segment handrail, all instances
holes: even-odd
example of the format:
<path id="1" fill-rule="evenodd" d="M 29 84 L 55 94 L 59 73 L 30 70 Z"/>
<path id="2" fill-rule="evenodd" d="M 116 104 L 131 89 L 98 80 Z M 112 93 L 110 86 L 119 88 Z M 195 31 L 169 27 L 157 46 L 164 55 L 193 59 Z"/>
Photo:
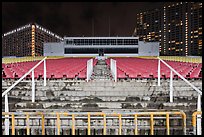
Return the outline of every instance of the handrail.
<path id="1" fill-rule="evenodd" d="M 197 111 L 193 113 L 192 116 L 192 123 L 194 135 L 196 135 L 196 116 L 201 115 L 202 115 L 202 111 Z M 202 129 L 197 129 L 197 133 L 200 134 L 201 132 L 202 131 L 198 131 Z"/>
<path id="2" fill-rule="evenodd" d="M 23 79 L 29 74 L 39 65 L 48 57 L 45 57 L 44 59 L 39 62 L 31 69 L 26 73 L 18 80 L 6 90 L 2 93 L 2 97 L 3 97 L 14 87 Z"/>
<path id="3" fill-rule="evenodd" d="M 157 57 L 161 62 L 162 60 L 162 64 L 163 63 L 170 69 L 175 73 L 183 80 L 194 89 L 201 95 L 202 95 L 202 91 L 200 90 L 192 84 L 187 80 L 180 74 L 170 66 L 168 64 L 158 57 Z"/>

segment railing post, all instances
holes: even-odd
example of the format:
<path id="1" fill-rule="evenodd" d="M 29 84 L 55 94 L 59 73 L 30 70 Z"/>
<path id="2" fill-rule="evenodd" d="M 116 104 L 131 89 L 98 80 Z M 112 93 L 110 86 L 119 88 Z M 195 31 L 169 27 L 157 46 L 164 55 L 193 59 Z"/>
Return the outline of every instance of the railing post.
<path id="1" fill-rule="evenodd" d="M 138 126 L 137 123 L 138 125 L 137 118 L 137 114 L 135 114 L 134 122 L 135 124 L 135 135 L 138 135 Z"/>
<path id="2" fill-rule="evenodd" d="M 34 69 L 32 72 L 32 102 L 35 102 L 35 87 L 34 74 Z"/>
<path id="3" fill-rule="evenodd" d="M 44 61 L 44 86 L 46 86 L 46 58 Z"/>
<path id="4" fill-rule="evenodd" d="M 45 135 L 45 117 L 43 113 L 41 115 L 42 120 L 41 118 L 42 122 L 42 135 Z"/>
<path id="5" fill-rule="evenodd" d="M 158 86 L 160 86 L 160 60 L 158 58 Z"/>
<path id="6" fill-rule="evenodd" d="M 184 113 L 182 113 L 183 123 L 183 132 L 185 136 L 186 134 L 186 114 Z"/>
<path id="7" fill-rule="evenodd" d="M 154 125 L 153 114 L 150 114 L 150 135 L 154 135 Z"/>
<path id="8" fill-rule="evenodd" d="M 5 135 L 9 135 L 9 115 L 5 115 Z M 8 100 L 8 96 L 6 93 L 5 98 L 5 112 L 9 112 Z"/>
<path id="9" fill-rule="evenodd" d="M 89 111 L 87 115 L 88 117 L 88 135 L 92 135 L 91 134 L 90 121 L 90 114 Z"/>
<path id="10" fill-rule="evenodd" d="M 103 135 L 106 135 L 106 114 L 103 114 L 103 125 L 104 123 L 103 128 Z"/>
<path id="11" fill-rule="evenodd" d="M 57 114 L 57 124 L 56 122 L 57 126 L 57 135 L 60 135 L 60 114 L 59 113 L 55 113 Z"/>
<path id="12" fill-rule="evenodd" d="M 30 135 L 30 131 L 29 122 L 29 113 L 26 113 L 26 125 L 27 135 Z"/>
<path id="13" fill-rule="evenodd" d="M 15 117 L 13 113 L 12 116 L 12 135 L 15 135 Z"/>
<path id="14" fill-rule="evenodd" d="M 173 73 L 171 69 L 170 74 L 170 102 L 173 102 Z"/>
<path id="15" fill-rule="evenodd" d="M 122 135 L 122 116 L 123 115 L 119 114 L 119 135 Z"/>
<path id="16" fill-rule="evenodd" d="M 166 129 L 167 127 L 166 131 L 167 129 L 166 134 L 169 135 L 170 135 L 170 131 L 169 118 L 169 114 L 167 112 L 166 117 Z"/>
<path id="17" fill-rule="evenodd" d="M 201 115 L 197 115 L 197 127 L 196 125 L 197 129 L 197 135 L 201 135 Z M 201 111 L 201 96 L 198 92 L 197 106 L 197 111 Z"/>
<path id="18" fill-rule="evenodd" d="M 76 115 L 72 114 L 72 135 L 75 135 L 75 116 Z"/>

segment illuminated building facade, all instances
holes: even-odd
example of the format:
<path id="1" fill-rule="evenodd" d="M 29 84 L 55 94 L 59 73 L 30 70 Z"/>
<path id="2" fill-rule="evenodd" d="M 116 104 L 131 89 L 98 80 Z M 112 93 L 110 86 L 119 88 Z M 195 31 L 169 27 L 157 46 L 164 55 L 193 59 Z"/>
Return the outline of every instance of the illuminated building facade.
<path id="1" fill-rule="evenodd" d="M 202 56 L 202 3 L 196 2 L 175 2 L 173 3 L 169 3 L 165 4 L 163 8 L 144 12 L 137 14 L 137 24 L 135 30 L 134 35 L 139 37 L 140 40 L 149 41 L 157 41 L 161 42 L 160 45 L 160 55 L 164 55 L 187 56 Z"/>
<path id="2" fill-rule="evenodd" d="M 13 30 L 9 32 L 3 34 L 2 39 L 2 56 L 20 56 L 18 57 L 25 56 L 42 56 L 43 54 L 43 43 L 46 42 L 58 42 L 64 39 L 39 25 L 35 23 L 31 23 Z"/>

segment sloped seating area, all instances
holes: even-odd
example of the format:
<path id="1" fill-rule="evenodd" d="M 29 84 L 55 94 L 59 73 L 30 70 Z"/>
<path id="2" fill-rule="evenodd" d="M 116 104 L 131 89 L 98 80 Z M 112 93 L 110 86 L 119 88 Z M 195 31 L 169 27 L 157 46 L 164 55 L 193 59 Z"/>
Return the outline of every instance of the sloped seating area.
<path id="1" fill-rule="evenodd" d="M 158 61 L 157 59 L 153 59 L 133 58 L 122 58 L 116 57 L 118 58 L 111 58 L 117 61 L 117 77 L 122 79 L 125 78 L 132 78 L 130 79 L 139 78 L 158 78 L 157 69 L 158 71 Z M 187 78 L 202 78 L 202 63 L 193 63 L 185 62 L 169 61 L 165 61 L 184 77 Z M 162 63 L 161 64 L 161 78 L 170 78 L 170 69 Z M 110 59 L 107 59 L 106 62 L 110 67 Z M 177 75 L 173 73 L 173 78 L 179 78 Z"/>
<path id="2" fill-rule="evenodd" d="M 87 60 L 91 59 L 89 58 L 62 58 L 60 59 L 48 59 L 46 60 L 47 76 L 48 79 L 59 79 L 63 78 L 72 79 L 76 78 L 85 79 L 86 77 L 86 66 Z M 40 61 L 31 61 L 29 62 L 21 62 L 5 64 L 2 64 L 2 78 L 9 79 L 19 78 L 21 77 L 27 72 L 35 65 Z M 44 72 L 43 63 L 42 63 L 35 69 L 34 74 L 35 79 L 40 78 L 44 76 Z M 97 60 L 94 59 L 94 65 L 96 65 L 97 61 Z M 31 74 L 30 74 L 25 78 L 31 78 Z"/>

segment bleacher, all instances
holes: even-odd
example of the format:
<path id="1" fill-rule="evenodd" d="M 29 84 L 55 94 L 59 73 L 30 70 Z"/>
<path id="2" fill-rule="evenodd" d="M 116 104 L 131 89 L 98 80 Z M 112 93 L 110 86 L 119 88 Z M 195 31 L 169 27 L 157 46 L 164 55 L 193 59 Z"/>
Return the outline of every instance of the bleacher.
<path id="1" fill-rule="evenodd" d="M 139 78 L 157 78 L 158 60 L 153 58 L 154 59 L 146 58 L 124 58 L 116 57 L 112 59 L 115 59 L 117 62 L 117 78 L 122 79 L 128 78 L 132 79 Z M 47 78 L 50 79 L 52 78 L 57 79 L 65 78 L 66 79 L 72 79 L 76 78 L 85 79 L 86 77 L 86 63 L 89 58 L 48 58 L 47 63 Z M 22 63 L 15 60 L 12 64 L 11 61 L 7 61 L 11 63 L 2 63 L 2 78 L 6 79 L 7 78 L 11 79 L 18 78 L 22 77 L 26 72 L 36 64 L 38 63 L 38 58 L 34 60 L 34 59 L 29 58 L 29 60 L 21 59 Z M 166 62 L 182 75 L 183 77 L 188 78 L 194 78 L 198 79 L 202 78 L 202 63 L 197 63 L 177 61 L 170 61 L 166 60 Z M 170 71 L 162 62 L 161 65 L 161 78 L 170 78 Z M 35 73 L 35 78 L 39 78 L 43 77 L 43 64 L 40 65 L 40 66 L 36 68 Z M 110 58 L 106 60 L 107 65 L 110 66 Z M 96 65 L 97 61 L 98 60 L 94 59 L 94 65 Z M 174 78 L 180 78 L 175 74 L 174 74 Z M 30 74 L 25 78 L 31 78 Z"/>
<path id="2" fill-rule="evenodd" d="M 119 58 L 112 58 L 117 61 L 117 78 L 121 79 L 128 78 L 132 79 L 139 78 L 158 78 L 158 61 L 157 59 L 139 58 L 123 58 L 117 57 Z M 165 61 L 183 76 L 183 77 L 188 78 L 202 78 L 202 64 L 200 63 L 185 62 L 175 61 Z M 162 63 L 161 64 L 161 78 L 167 79 L 165 78 L 170 78 L 170 69 Z M 110 59 L 109 59 L 105 61 L 110 67 Z M 173 78 L 180 78 L 175 74 L 174 74 Z"/>
<path id="3" fill-rule="evenodd" d="M 89 58 L 66 58 L 50 59 L 48 58 L 46 62 L 47 66 L 47 78 L 50 79 L 60 79 L 64 78 L 71 79 L 77 78 L 84 79 L 86 78 L 86 64 L 88 59 L 91 59 Z M 20 78 L 34 66 L 40 61 L 36 60 L 34 61 L 18 62 L 10 63 L 4 64 L 6 63 L 2 63 L 2 70 L 3 68 L 2 74 L 2 78 L 6 79 L 9 78 L 9 79 Z M 43 77 L 43 64 L 40 64 L 35 70 L 34 76 L 36 80 L 37 79 Z M 26 77 L 27 78 L 31 78 L 31 74 Z M 94 65 L 95 65 L 97 61 L 95 59 L 94 61 Z"/>

